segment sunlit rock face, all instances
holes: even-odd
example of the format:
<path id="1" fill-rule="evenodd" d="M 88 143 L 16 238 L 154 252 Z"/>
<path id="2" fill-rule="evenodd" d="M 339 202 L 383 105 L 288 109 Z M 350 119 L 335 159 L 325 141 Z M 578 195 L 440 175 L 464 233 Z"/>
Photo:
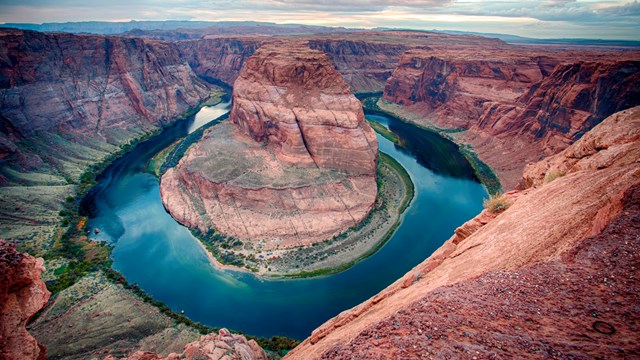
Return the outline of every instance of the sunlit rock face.
<path id="1" fill-rule="evenodd" d="M 170 170 L 163 176 L 161 189 L 165 206 L 178 221 L 204 231 L 214 228 L 226 234 L 253 241 L 261 241 L 266 248 L 301 246 L 330 238 L 361 222 L 370 213 L 376 198 L 376 166 L 378 151 L 375 134 L 364 118 L 360 102 L 352 95 L 347 84 L 324 53 L 309 49 L 305 43 L 284 42 L 264 45 L 247 61 L 234 85 L 230 123 L 216 126 L 191 148 L 176 168 Z"/>

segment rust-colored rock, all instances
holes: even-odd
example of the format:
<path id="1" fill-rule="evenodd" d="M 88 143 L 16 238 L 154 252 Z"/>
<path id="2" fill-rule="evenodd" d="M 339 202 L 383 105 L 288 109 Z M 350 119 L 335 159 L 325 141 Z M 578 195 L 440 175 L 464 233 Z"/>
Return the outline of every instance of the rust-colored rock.
<path id="1" fill-rule="evenodd" d="M 185 155 L 177 167 L 166 172 L 162 179 L 161 190 L 164 205 L 179 222 L 205 232 L 213 226 L 223 233 L 254 242 L 261 241 L 264 248 L 286 248 L 303 245 L 331 238 L 363 220 L 372 209 L 377 193 L 375 175 L 378 150 L 375 134 L 364 118 L 360 103 L 351 93 L 347 85 L 324 53 L 310 49 L 303 43 L 279 43 L 263 46 L 249 59 L 235 83 L 230 121 L 236 125 L 223 124 L 215 127 Z"/>
<path id="2" fill-rule="evenodd" d="M 152 352 L 144 351 L 138 351 L 127 357 L 121 358 L 121 360 L 177 360 L 181 359 L 194 360 L 267 360 L 267 356 L 263 349 L 253 340 L 247 340 L 244 336 L 230 333 L 228 330 L 223 328 L 216 333 L 212 333 L 207 335 L 202 336 L 199 340 L 188 344 L 184 348 L 183 353 L 179 354 L 172 353 L 165 357 L 159 355 Z M 107 356 L 103 360 L 115 360 L 116 358 L 112 356 Z"/>
<path id="3" fill-rule="evenodd" d="M 49 298 L 50 294 L 45 285 L 39 278 L 44 268 L 42 258 L 35 259 L 29 255 L 17 252 L 12 244 L 0 240 L 0 359 L 45 359 L 45 347 L 37 343 L 36 339 L 27 332 L 26 327 L 28 320 L 45 306 Z"/>
<path id="4" fill-rule="evenodd" d="M 508 193 L 512 204 L 507 210 L 497 215 L 484 212 L 457 230 L 456 234 L 430 257 L 402 278 L 366 302 L 333 318 L 314 331 L 311 337 L 287 355 L 287 359 L 406 358 L 576 357 L 636 357 L 640 350 L 635 338 L 640 329 L 634 319 L 640 317 L 640 311 L 637 307 L 640 284 L 637 274 L 640 214 L 640 162 L 638 130 L 640 123 L 640 107 L 614 114 L 589 132 L 584 138 L 558 155 L 531 168 L 532 175 L 554 168 L 548 164 L 570 164 L 575 154 L 579 159 L 565 175 L 529 189 Z M 608 149 L 595 149 L 604 144 Z"/>
<path id="5" fill-rule="evenodd" d="M 422 116 L 418 121 L 443 128 L 468 130 L 455 135 L 460 141 L 470 143 L 479 154 L 496 172 L 507 189 L 515 187 L 526 164 L 562 150 L 612 113 L 640 104 L 640 95 L 637 85 L 640 75 L 640 61 L 638 52 L 553 51 L 538 48 L 509 46 L 503 44 L 479 49 L 472 46 L 465 48 L 437 48 L 433 50 L 409 50 L 402 57 L 398 67 L 386 85 L 384 98 Z"/>
<path id="6" fill-rule="evenodd" d="M 27 166 L 34 161 L 18 155 L 13 144 L 20 140 L 49 135 L 62 137 L 73 143 L 110 148 L 104 144 L 120 145 L 173 121 L 187 110 L 197 105 L 209 95 L 209 89 L 193 72 L 174 44 L 162 42 L 111 36 L 79 35 L 12 30 L 1 30 L 0 36 L 0 124 L 3 129 L 0 133 L 0 157 L 15 154 L 9 158 L 16 167 Z M 43 151 L 34 155 L 47 158 L 53 155 Z M 43 168 L 41 164 L 32 167 L 36 170 Z M 21 149 L 28 153 L 34 149 Z"/>
<path id="7" fill-rule="evenodd" d="M 255 140 L 275 145 L 280 159 L 300 166 L 339 170 L 367 174 L 375 172 L 377 156 L 377 141 L 375 135 L 364 118 L 360 102 L 352 95 L 347 84 L 331 64 L 329 58 L 322 52 L 310 50 L 305 44 L 285 44 L 264 45 L 248 60 L 239 77 L 234 84 L 233 101 L 230 119 Z"/>

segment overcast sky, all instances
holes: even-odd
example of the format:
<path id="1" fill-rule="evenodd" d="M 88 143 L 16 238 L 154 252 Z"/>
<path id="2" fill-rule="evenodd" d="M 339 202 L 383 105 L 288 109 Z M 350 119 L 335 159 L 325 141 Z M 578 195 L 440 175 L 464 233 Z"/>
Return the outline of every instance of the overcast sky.
<path id="1" fill-rule="evenodd" d="M 181 20 L 227 21 L 244 20 L 367 28 L 380 27 L 455 30 L 502 33 L 533 37 L 562 38 L 591 38 L 640 40 L 640 3 L 636 0 L 469 0 L 279 0 L 270 1 L 248 0 L 29 0 L 0 0 L 0 22 L 27 22 L 32 23 L 78 21 Z"/>

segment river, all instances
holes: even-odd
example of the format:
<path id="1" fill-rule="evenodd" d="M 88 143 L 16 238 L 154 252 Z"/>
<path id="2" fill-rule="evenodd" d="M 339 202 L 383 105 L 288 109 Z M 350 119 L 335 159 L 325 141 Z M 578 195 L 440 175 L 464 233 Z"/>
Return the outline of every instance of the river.
<path id="1" fill-rule="evenodd" d="M 83 202 L 83 211 L 90 214 L 89 227 L 101 229 L 100 233 L 91 235 L 93 239 L 112 243 L 113 268 L 123 274 L 129 282 L 136 283 L 151 296 L 195 321 L 214 327 L 225 327 L 253 335 L 269 337 L 279 335 L 303 339 L 326 320 L 376 294 L 426 258 L 453 234 L 454 229 L 481 211 L 483 198 L 487 196 L 485 189 L 476 179 L 470 167 L 452 143 L 432 133 L 385 116 L 367 115 L 396 132 L 404 149 L 379 136 L 379 150 L 392 156 L 406 168 L 415 185 L 415 196 L 395 234 L 377 253 L 343 272 L 325 277 L 293 280 L 264 280 L 249 273 L 223 270 L 212 267 L 203 249 L 187 229 L 179 224 L 165 211 L 160 198 L 159 179 L 147 171 L 147 163 L 156 153 L 201 125 L 227 111 L 228 103 L 201 110 L 196 116 L 167 128 L 159 135 L 138 145 L 134 150 L 117 160 L 98 177 L 98 183 Z"/>

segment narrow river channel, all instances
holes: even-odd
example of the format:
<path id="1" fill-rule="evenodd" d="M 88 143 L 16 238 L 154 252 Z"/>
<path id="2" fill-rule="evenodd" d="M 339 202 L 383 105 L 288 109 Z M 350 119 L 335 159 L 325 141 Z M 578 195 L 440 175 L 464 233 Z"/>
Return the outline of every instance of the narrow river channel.
<path id="1" fill-rule="evenodd" d="M 450 142 L 426 131 L 385 116 L 367 115 L 395 132 L 404 147 L 399 147 L 378 135 L 380 151 L 390 155 L 405 167 L 415 184 L 415 196 L 395 234 L 377 253 L 343 272 L 320 278 L 289 280 L 263 280 L 251 274 L 213 268 L 202 248 L 186 228 L 177 223 L 163 208 L 159 191 L 159 179 L 147 171 L 147 163 L 154 155 L 189 132 L 226 112 L 228 103 L 202 109 L 196 116 L 167 128 L 159 135 L 138 145 L 135 149 L 116 161 L 99 176 L 98 184 L 83 202 L 84 211 L 90 214 L 89 227 L 102 229 L 93 239 L 113 243 L 113 267 L 156 299 L 162 301 L 176 311 L 183 311 L 190 319 L 215 327 L 225 327 L 258 336 L 282 335 L 298 339 L 306 338 L 314 328 L 342 311 L 360 303 L 380 291 L 427 257 L 452 235 L 455 228 L 481 211 L 483 198 L 487 196 L 485 189 L 476 179 L 466 161 Z"/>

